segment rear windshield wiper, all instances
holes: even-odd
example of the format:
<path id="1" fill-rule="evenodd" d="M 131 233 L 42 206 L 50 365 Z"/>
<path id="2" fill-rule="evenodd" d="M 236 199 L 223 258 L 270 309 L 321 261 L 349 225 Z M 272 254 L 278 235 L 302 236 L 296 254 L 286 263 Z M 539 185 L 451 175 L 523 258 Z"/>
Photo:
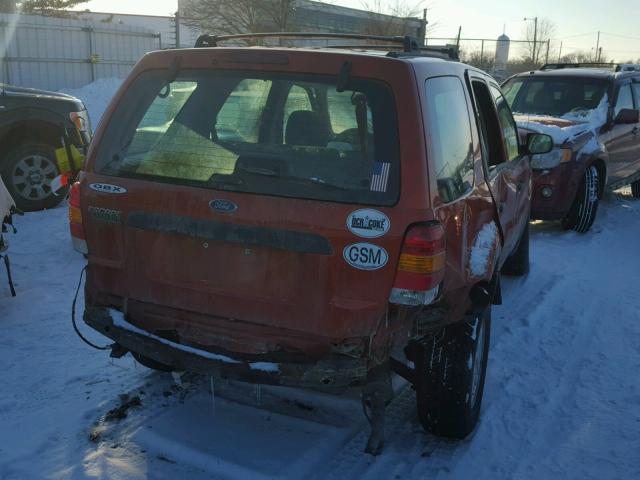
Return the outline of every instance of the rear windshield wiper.
<path id="1" fill-rule="evenodd" d="M 302 177 L 286 175 L 280 175 L 279 172 L 273 169 L 261 167 L 236 165 L 236 172 L 268 177 L 280 181 L 290 181 L 305 184 L 311 184 L 315 186 L 319 186 L 325 188 L 337 190 L 350 190 L 343 186 L 327 182 L 326 180 L 316 176 L 306 177 Z"/>

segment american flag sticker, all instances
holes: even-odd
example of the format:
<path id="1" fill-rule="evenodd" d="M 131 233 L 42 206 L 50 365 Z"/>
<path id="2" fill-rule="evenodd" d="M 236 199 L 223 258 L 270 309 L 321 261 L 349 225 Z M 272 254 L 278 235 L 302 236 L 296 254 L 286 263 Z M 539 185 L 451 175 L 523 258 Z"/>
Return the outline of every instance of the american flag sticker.
<path id="1" fill-rule="evenodd" d="M 373 167 L 372 177 L 371 178 L 370 191 L 375 192 L 386 192 L 389 178 L 390 167 L 390 163 L 374 162 Z"/>

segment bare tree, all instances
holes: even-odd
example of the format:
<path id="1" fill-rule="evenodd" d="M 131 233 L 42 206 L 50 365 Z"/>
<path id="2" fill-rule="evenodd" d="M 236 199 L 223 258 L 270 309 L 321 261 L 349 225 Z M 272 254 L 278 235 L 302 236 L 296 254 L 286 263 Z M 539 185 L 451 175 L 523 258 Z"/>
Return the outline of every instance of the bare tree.
<path id="1" fill-rule="evenodd" d="M 525 54 L 525 58 L 529 60 L 532 64 L 537 65 L 546 57 L 547 47 L 555 32 L 555 24 L 550 20 L 546 18 L 538 18 L 537 23 L 537 29 L 534 21 L 528 21 L 523 33 L 525 39 L 527 43 L 524 43 Z M 550 56 L 553 56 L 553 52 L 549 51 Z"/>
<path id="2" fill-rule="evenodd" d="M 561 56 L 561 63 L 588 63 L 595 62 L 594 55 L 592 52 L 584 50 L 581 50 Z M 602 51 L 599 56 L 599 62 L 604 63 L 609 63 L 610 61 L 606 52 Z"/>
<path id="3" fill-rule="evenodd" d="M 263 31 L 288 31 L 290 26 L 290 19 L 295 7 L 295 0 L 190 0 L 185 6 L 181 13 L 186 24 L 202 31 L 223 34 L 253 33 Z"/>
<path id="4" fill-rule="evenodd" d="M 426 8 L 425 0 L 421 0 L 410 2 L 403 0 L 383 1 L 385 0 L 362 0 L 362 9 L 368 12 L 368 18 L 365 27 L 365 33 L 373 35 L 390 36 L 405 35 L 410 34 L 415 36 L 415 32 L 410 31 L 410 24 L 417 18 L 421 19 L 424 8 Z"/>
<path id="5" fill-rule="evenodd" d="M 19 11 L 23 13 L 32 13 L 52 15 L 60 15 L 60 13 L 82 3 L 85 3 L 89 0 L 28 0 L 20 1 L 2 0 L 0 3 L 0 11 L 7 12 L 12 12 Z"/>
<path id="6" fill-rule="evenodd" d="M 493 70 L 494 66 L 494 61 L 495 59 L 493 54 L 489 52 L 478 49 L 468 51 L 461 49 L 459 53 L 461 61 L 468 64 L 485 71 L 489 71 Z"/>
<path id="7" fill-rule="evenodd" d="M 15 0 L 0 0 L 0 13 L 13 13 L 16 11 L 17 7 L 17 1 Z"/>

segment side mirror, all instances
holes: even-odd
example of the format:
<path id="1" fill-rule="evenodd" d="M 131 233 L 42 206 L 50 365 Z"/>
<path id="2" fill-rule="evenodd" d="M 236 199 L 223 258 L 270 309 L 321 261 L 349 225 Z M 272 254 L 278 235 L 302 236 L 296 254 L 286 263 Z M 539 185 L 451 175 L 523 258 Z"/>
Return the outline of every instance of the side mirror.
<path id="1" fill-rule="evenodd" d="M 526 144 L 527 153 L 531 155 L 538 154 L 545 154 L 550 152 L 553 150 L 554 142 L 552 137 L 548 135 L 544 134 L 535 133 L 527 134 L 527 146 Z"/>
<path id="2" fill-rule="evenodd" d="M 620 111 L 615 118 L 614 121 L 615 124 L 635 124 L 640 122 L 640 111 L 635 109 L 625 109 L 620 109 Z"/>

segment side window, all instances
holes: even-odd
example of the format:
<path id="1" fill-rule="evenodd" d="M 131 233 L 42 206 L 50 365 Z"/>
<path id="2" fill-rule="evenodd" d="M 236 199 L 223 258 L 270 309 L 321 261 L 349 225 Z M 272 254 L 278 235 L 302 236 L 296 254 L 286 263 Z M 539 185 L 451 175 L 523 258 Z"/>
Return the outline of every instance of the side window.
<path id="1" fill-rule="evenodd" d="M 635 107 L 636 109 L 640 109 L 640 80 L 639 82 L 633 83 L 633 87 L 635 99 Z"/>
<path id="2" fill-rule="evenodd" d="M 283 131 L 285 131 L 287 123 L 292 113 L 298 111 L 312 111 L 313 109 L 309 97 L 309 95 L 306 89 L 298 85 L 293 85 L 289 91 L 284 109 L 283 122 Z"/>
<path id="3" fill-rule="evenodd" d="M 327 101 L 331 126 L 333 133 L 337 135 L 343 134 L 347 135 L 358 127 L 356 117 L 354 114 L 355 109 L 353 93 L 348 91 L 340 92 L 334 89 L 327 89 Z M 369 133 L 372 133 L 373 122 L 371 109 L 367 107 L 367 129 Z"/>
<path id="4" fill-rule="evenodd" d="M 450 202 L 462 196 L 471 190 L 473 182 L 473 152 L 470 120 L 463 85 L 457 77 L 439 77 L 426 80 L 425 84 L 426 94 L 426 110 L 429 147 L 430 155 L 433 159 L 438 188 L 441 199 L 446 203 Z"/>
<path id="5" fill-rule="evenodd" d="M 254 143 L 258 142 L 260 123 L 271 86 L 271 80 L 245 79 L 238 83 L 218 113 L 215 125 L 215 129 L 218 139 L 222 140 Z"/>
<path id="6" fill-rule="evenodd" d="M 495 102 L 498 114 L 498 118 L 503 135 L 507 157 L 507 161 L 511 161 L 519 157 L 519 144 L 517 127 L 512 115 L 510 107 L 498 88 L 497 88 L 490 84 L 490 89 Z"/>
<path id="7" fill-rule="evenodd" d="M 620 87 L 615 107 L 614 116 L 615 118 L 622 109 L 633 109 L 634 107 L 632 93 L 631 89 L 631 85 L 624 85 Z"/>

